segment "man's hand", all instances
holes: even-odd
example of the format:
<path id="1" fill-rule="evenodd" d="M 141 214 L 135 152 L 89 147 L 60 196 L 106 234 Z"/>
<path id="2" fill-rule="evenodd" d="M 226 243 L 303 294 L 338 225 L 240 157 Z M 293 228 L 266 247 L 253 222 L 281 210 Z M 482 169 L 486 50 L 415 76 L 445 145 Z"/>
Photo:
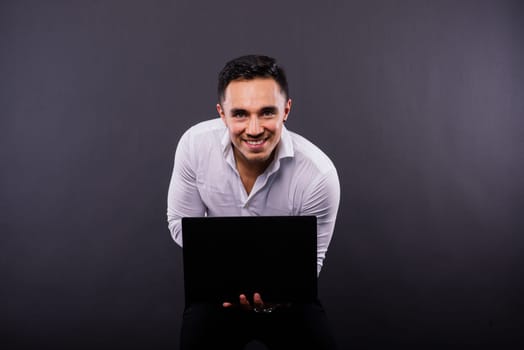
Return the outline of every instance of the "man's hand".
<path id="1" fill-rule="evenodd" d="M 224 302 L 222 307 L 232 307 L 239 306 L 242 310 L 249 311 L 268 313 L 272 312 L 277 308 L 284 306 L 289 306 L 289 304 L 274 304 L 264 303 L 260 294 L 255 292 L 253 295 L 253 305 L 251 305 L 244 293 L 239 296 L 239 301 L 238 305 L 230 302 Z"/>
<path id="2" fill-rule="evenodd" d="M 253 305 L 251 305 L 247 298 L 245 294 L 241 294 L 239 297 L 239 302 L 238 306 L 242 309 L 248 311 L 252 310 L 261 309 L 264 307 L 264 303 L 259 293 L 254 293 L 253 298 Z M 235 306 L 235 304 L 230 302 L 224 302 L 222 307 L 231 307 Z"/>

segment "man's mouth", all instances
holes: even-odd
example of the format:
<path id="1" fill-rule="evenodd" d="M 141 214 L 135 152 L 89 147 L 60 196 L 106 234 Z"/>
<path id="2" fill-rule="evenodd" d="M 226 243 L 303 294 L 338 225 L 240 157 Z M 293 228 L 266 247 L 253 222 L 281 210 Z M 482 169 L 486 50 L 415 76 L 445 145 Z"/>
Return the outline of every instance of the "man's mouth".
<path id="1" fill-rule="evenodd" d="M 250 145 L 251 145 L 255 146 L 260 145 L 266 140 L 262 139 L 259 139 L 261 140 L 246 140 L 246 142 Z"/>
<path id="2" fill-rule="evenodd" d="M 246 139 L 242 140 L 245 142 L 246 147 L 253 151 L 262 151 L 265 147 L 266 143 L 268 139 L 266 138 L 261 138 L 259 139 Z"/>

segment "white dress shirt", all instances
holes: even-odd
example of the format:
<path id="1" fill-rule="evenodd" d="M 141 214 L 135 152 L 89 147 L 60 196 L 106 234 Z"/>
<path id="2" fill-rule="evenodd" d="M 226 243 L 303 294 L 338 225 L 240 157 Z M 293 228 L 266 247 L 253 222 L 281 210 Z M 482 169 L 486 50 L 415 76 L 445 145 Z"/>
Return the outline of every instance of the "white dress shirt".
<path id="1" fill-rule="evenodd" d="M 243 185 L 236 167 L 232 145 L 227 128 L 219 117 L 196 124 L 182 135 L 176 150 L 173 171 L 168 191 L 167 206 L 167 216 L 168 226 L 174 241 L 182 247 L 181 218 L 189 216 L 259 216 L 282 215 L 315 215 L 317 219 L 317 272 L 320 273 L 327 250 L 333 234 L 340 198 L 340 186 L 337 171 L 331 160 L 315 145 L 303 137 L 283 127 L 280 141 L 276 149 L 276 156 L 265 172 L 258 177 L 251 191 L 248 195 Z"/>

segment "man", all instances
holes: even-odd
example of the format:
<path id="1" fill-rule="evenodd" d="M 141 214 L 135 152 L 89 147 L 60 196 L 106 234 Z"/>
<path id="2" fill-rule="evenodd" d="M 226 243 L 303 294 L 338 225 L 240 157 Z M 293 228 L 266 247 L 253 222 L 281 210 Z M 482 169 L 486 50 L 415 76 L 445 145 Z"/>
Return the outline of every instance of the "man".
<path id="1" fill-rule="evenodd" d="M 217 111 L 220 117 L 199 123 L 185 132 L 178 143 L 168 195 L 168 226 L 175 242 L 182 246 L 181 218 L 186 216 L 313 215 L 317 216 L 317 273 L 320 273 L 333 232 L 340 199 L 340 187 L 337 172 L 332 162 L 319 148 L 303 137 L 286 129 L 284 125 L 290 114 L 292 103 L 284 70 L 270 57 L 258 55 L 247 55 L 229 61 L 219 74 Z M 263 295 L 256 293 L 252 295 L 240 295 L 238 300 L 227 300 L 221 305 L 189 305 L 184 312 L 181 336 L 181 349 L 227 348 L 240 350 L 249 340 L 258 339 L 272 349 L 287 349 L 305 346 L 322 349 L 334 348 L 333 338 L 330 333 L 326 316 L 319 301 L 310 305 L 291 305 L 263 315 L 253 310 L 264 309 Z"/>

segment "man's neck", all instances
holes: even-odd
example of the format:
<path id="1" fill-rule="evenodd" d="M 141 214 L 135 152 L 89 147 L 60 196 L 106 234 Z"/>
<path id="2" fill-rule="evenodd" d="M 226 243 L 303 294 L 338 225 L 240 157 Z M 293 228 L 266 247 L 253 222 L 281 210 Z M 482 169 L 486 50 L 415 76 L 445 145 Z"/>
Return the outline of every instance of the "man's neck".
<path id="1" fill-rule="evenodd" d="M 236 166 L 238 171 L 242 182 L 247 193 L 249 195 L 255 183 L 257 178 L 264 172 L 272 161 L 274 157 L 274 152 L 270 158 L 263 162 L 249 162 L 241 155 L 234 151 Z"/>

